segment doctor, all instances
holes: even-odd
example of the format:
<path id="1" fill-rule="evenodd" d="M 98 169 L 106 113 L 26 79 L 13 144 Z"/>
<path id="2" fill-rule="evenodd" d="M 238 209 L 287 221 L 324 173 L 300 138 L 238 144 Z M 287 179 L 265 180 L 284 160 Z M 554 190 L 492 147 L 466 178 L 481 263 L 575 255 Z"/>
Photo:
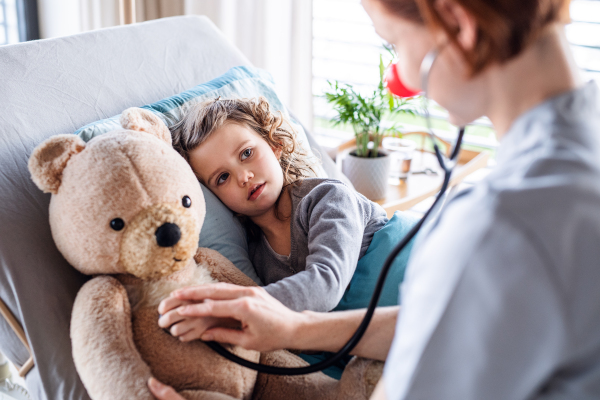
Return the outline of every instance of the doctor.
<path id="1" fill-rule="evenodd" d="M 394 45 L 399 59 L 399 73 L 408 87 L 420 88 L 419 67 L 428 52 L 438 51 L 428 81 L 429 96 L 449 111 L 451 122 L 459 126 L 485 115 L 491 119 L 501 144 L 493 172 L 475 187 L 451 198 L 440 215 L 428 222 L 415 245 L 402 290 L 402 308 L 381 308 L 354 354 L 386 360 L 383 378 L 372 399 L 600 399 L 600 98 L 596 84 L 583 82 L 569 49 L 563 26 L 568 15 L 568 0 L 362 0 L 379 36 Z M 185 289 L 162 303 L 160 311 L 176 321 L 178 315 L 228 317 L 242 321 L 242 331 L 221 328 L 197 329 L 197 338 L 233 343 L 259 350 L 287 348 L 337 351 L 350 337 L 362 317 L 362 311 L 325 314 L 289 311 L 260 288 L 246 289 L 223 284 Z M 181 399 L 173 390 L 151 379 L 150 387 L 159 399 Z M 196 304 L 175 308 L 183 298 Z"/>

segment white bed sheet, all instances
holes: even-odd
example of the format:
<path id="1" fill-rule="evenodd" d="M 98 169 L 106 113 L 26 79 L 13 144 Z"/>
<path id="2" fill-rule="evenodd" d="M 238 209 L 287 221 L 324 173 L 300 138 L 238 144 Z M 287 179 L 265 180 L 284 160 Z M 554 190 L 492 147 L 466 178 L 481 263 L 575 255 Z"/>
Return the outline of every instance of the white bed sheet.
<path id="1" fill-rule="evenodd" d="M 88 399 L 87 395 L 74 369 L 70 351 L 69 328 L 70 312 L 75 295 L 86 278 L 67 264 L 55 247 L 48 224 L 49 195 L 42 194 L 32 182 L 27 169 L 27 161 L 34 147 L 50 135 L 69 133 L 90 122 L 112 116 L 129 107 L 152 103 L 214 78 L 234 66 L 250 63 L 205 17 L 190 16 L 170 18 L 122 27 L 110 28 L 69 37 L 31 42 L 0 47 L 0 269 L 0 296 L 21 322 L 33 349 L 36 365 L 27 376 L 26 383 L 34 399 Z M 29 355 L 4 320 L 0 318 L 0 351 L 17 364 L 23 364 Z M 337 173 L 332 162 L 321 152 L 325 169 L 334 177 Z M 309 133 L 309 142 L 318 153 L 318 147 Z"/>

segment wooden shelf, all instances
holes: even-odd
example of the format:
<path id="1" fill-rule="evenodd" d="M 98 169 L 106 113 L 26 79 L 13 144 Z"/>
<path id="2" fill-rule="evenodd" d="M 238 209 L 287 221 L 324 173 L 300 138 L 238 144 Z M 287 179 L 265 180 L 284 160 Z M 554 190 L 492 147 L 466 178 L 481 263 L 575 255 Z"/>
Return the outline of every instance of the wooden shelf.
<path id="1" fill-rule="evenodd" d="M 421 150 L 416 150 L 411 163 L 411 172 L 406 179 L 389 177 L 388 182 L 387 198 L 375 202 L 383 206 L 390 218 L 395 211 L 404 211 L 409 209 L 424 200 L 436 194 L 442 186 L 444 174 L 439 165 L 435 154 Z M 462 150 L 459 156 L 459 164 L 452 175 L 449 187 L 453 187 L 463 181 L 467 176 L 476 171 L 487 166 L 490 154 L 486 152 L 477 152 L 469 150 Z M 355 145 L 355 141 L 351 140 L 341 145 L 338 149 L 338 156 L 335 161 L 341 172 L 341 162 L 345 155 Z M 437 175 L 417 174 L 412 173 L 428 169 L 435 171 Z M 428 134 L 422 132 L 410 133 L 423 136 Z M 449 148 L 449 143 L 443 142 Z"/>

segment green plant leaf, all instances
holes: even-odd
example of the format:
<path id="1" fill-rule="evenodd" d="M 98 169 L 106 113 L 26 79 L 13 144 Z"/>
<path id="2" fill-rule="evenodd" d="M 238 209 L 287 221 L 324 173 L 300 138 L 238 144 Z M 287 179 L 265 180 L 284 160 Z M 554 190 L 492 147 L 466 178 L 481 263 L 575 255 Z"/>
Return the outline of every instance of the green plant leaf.
<path id="1" fill-rule="evenodd" d="M 337 81 L 328 81 L 329 88 L 322 96 L 332 105 L 336 115 L 332 121 L 334 126 L 345 124 L 351 125 L 355 133 L 357 147 L 356 154 L 360 157 L 376 157 L 378 152 L 378 146 L 384 136 L 391 133 L 400 134 L 395 126 L 386 129 L 382 125 L 385 116 L 393 116 L 404 113 L 414 116 L 416 111 L 415 99 L 399 99 L 390 94 L 385 85 L 384 78 L 386 66 L 382 54 L 379 56 L 379 84 L 370 96 L 366 96 L 356 91 L 353 86 Z M 369 151 L 370 136 L 373 136 L 373 151 Z M 394 54 L 391 49 L 386 48 L 393 58 Z M 387 65 L 391 64 L 391 59 Z"/>

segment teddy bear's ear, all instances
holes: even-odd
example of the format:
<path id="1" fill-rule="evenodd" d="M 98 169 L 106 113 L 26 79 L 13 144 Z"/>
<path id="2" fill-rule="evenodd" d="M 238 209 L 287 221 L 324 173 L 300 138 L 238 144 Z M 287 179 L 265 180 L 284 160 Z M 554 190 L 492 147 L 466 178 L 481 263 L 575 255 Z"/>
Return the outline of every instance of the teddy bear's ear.
<path id="1" fill-rule="evenodd" d="M 126 110 L 122 113 L 120 121 L 123 128 L 136 131 L 141 131 L 149 133 L 166 142 L 167 144 L 172 145 L 171 133 L 163 121 L 153 113 L 147 110 L 133 107 Z"/>
<path id="2" fill-rule="evenodd" d="M 57 194 L 62 178 L 63 172 L 68 162 L 72 156 L 79 153 L 85 148 L 86 144 L 80 137 L 72 134 L 65 134 L 53 136 L 43 142 L 35 148 L 28 162 L 28 167 L 34 182 L 43 192 Z"/>

